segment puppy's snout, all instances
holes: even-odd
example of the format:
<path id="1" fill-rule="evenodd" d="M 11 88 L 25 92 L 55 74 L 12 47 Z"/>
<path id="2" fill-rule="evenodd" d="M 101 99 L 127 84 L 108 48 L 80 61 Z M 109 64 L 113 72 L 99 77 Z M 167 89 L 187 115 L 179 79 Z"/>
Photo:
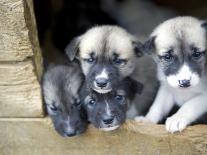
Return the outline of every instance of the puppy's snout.
<path id="1" fill-rule="evenodd" d="M 113 123 L 114 119 L 114 117 L 112 116 L 106 116 L 108 117 L 104 117 L 103 122 L 104 124 L 109 125 Z"/>
<path id="2" fill-rule="evenodd" d="M 71 137 L 76 135 L 76 132 L 74 131 L 70 131 L 72 132 L 68 132 L 66 133 L 67 137 Z"/>
<path id="3" fill-rule="evenodd" d="M 183 80 L 179 80 L 179 86 L 182 87 L 186 88 L 190 86 L 190 80 L 185 79 Z"/>
<path id="4" fill-rule="evenodd" d="M 97 81 L 96 82 L 97 86 L 102 88 L 107 86 L 108 82 L 108 79 L 104 78 L 99 78 L 95 80 Z"/>

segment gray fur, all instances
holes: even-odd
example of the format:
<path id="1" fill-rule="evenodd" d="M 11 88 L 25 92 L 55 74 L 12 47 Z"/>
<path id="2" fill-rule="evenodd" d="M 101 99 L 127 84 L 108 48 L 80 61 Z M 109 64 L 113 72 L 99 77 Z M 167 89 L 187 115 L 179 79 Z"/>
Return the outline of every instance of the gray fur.
<path id="1" fill-rule="evenodd" d="M 58 133 L 63 136 L 73 136 L 81 133 L 85 131 L 87 122 L 85 116 L 84 117 L 84 112 L 79 104 L 80 100 L 78 93 L 80 87 L 83 80 L 83 76 L 79 67 L 79 65 L 74 63 L 70 66 L 64 65 L 53 65 L 48 68 L 43 77 L 43 94 L 44 98 L 47 108 L 48 113 L 52 120 L 55 128 Z"/>

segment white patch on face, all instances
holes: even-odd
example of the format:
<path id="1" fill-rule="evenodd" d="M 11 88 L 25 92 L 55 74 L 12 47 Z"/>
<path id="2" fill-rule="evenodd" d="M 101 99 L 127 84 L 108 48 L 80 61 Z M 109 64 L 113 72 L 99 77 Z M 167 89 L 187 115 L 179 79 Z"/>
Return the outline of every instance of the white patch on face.
<path id="1" fill-rule="evenodd" d="M 106 89 L 108 90 L 104 89 L 99 89 L 93 88 L 95 91 L 101 94 L 105 94 L 111 91 L 113 90 L 111 89 Z"/>
<path id="2" fill-rule="evenodd" d="M 190 80 L 190 85 L 193 86 L 197 85 L 199 82 L 199 75 L 197 73 L 193 73 L 189 67 L 189 65 L 188 67 L 185 63 L 177 74 L 168 76 L 167 79 L 168 82 L 172 87 L 179 88 L 179 81 L 186 80 Z"/>
<path id="3" fill-rule="evenodd" d="M 116 126 L 104 128 L 99 128 L 100 130 L 108 132 L 106 131 L 112 131 L 118 128 L 119 126 L 120 125 L 116 125 Z"/>
<path id="4" fill-rule="evenodd" d="M 96 76 L 96 79 L 101 78 L 108 79 L 108 74 L 105 68 L 103 68 L 102 72 Z"/>
<path id="5" fill-rule="evenodd" d="M 106 100 L 106 106 L 105 111 L 106 109 L 106 114 L 110 116 L 111 115 L 111 111 L 108 103 Z"/>
<path id="6" fill-rule="evenodd" d="M 106 86 L 106 87 L 101 88 L 97 86 L 97 84 L 94 80 L 94 86 L 96 87 L 92 88 L 97 92 L 101 94 L 104 94 L 109 92 L 113 90 L 112 89 L 109 85 L 108 83 Z M 97 79 L 101 78 L 108 79 L 109 77 L 108 78 L 108 73 L 106 69 L 107 68 L 103 68 L 103 69 L 100 74 L 97 75 L 95 79 L 97 80 Z"/>
<path id="7" fill-rule="evenodd" d="M 70 117 L 68 117 L 68 119 L 66 121 L 67 126 L 66 131 L 68 133 L 73 132 L 75 130 L 71 127 L 70 122 Z"/>

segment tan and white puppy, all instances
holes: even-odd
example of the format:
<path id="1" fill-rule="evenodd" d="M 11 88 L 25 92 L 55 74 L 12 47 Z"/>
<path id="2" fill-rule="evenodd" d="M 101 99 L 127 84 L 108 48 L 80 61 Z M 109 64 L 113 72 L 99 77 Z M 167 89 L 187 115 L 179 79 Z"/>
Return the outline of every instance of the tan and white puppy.
<path id="1" fill-rule="evenodd" d="M 66 53 L 70 60 L 74 60 L 76 57 L 80 61 L 81 67 L 86 78 L 86 81 L 88 88 L 92 89 L 99 93 L 104 94 L 110 92 L 124 78 L 132 74 L 134 70 L 136 62 L 136 57 L 141 55 L 140 48 L 143 47 L 141 43 L 137 41 L 135 37 L 130 34 L 122 28 L 117 26 L 111 26 L 105 25 L 103 26 L 97 26 L 90 29 L 82 35 L 72 40 L 70 44 L 66 48 Z"/>
<path id="2" fill-rule="evenodd" d="M 166 123 L 165 121 L 167 131 L 172 133 L 183 130 L 190 124 L 196 121 L 200 117 L 207 112 L 207 80 L 206 55 L 207 41 L 206 31 L 207 23 L 201 20 L 191 17 L 178 17 L 168 20 L 161 24 L 156 28 L 151 35 L 149 40 L 145 44 L 145 48 L 146 52 L 152 54 L 154 59 L 158 66 L 158 79 L 162 82 L 155 100 L 149 111 L 145 117 L 136 117 L 135 120 L 140 121 L 149 121 L 157 123 L 167 116 L 174 105 L 176 104 L 180 107 L 178 111 L 172 116 L 167 118 Z"/>

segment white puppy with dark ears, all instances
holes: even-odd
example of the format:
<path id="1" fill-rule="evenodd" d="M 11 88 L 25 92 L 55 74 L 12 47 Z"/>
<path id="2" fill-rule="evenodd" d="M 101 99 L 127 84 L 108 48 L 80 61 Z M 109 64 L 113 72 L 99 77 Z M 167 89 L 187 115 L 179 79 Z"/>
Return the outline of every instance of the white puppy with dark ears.
<path id="1" fill-rule="evenodd" d="M 167 118 L 165 123 L 167 131 L 172 133 L 183 130 L 189 125 L 194 122 L 200 117 L 207 112 L 207 68 L 206 64 L 207 32 L 207 22 L 191 17 L 177 17 L 172 19 L 171 19 L 164 22 L 157 27 L 151 35 L 150 39 L 145 44 L 145 50 L 152 55 L 157 65 L 158 73 L 158 79 L 160 80 L 161 84 L 155 100 L 153 104 L 145 117 L 135 117 L 135 121 L 149 121 L 155 123 L 157 123 L 167 116 L 174 105 L 176 104 L 181 107 L 175 114 Z"/>

